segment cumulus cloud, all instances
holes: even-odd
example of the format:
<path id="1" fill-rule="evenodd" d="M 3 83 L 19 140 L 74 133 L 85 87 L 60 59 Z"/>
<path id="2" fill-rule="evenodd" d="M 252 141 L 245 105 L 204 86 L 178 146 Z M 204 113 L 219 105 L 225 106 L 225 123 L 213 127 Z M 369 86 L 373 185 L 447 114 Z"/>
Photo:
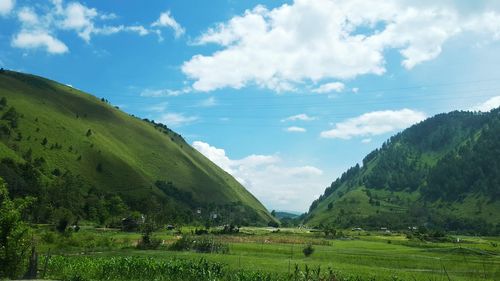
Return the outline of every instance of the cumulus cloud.
<path id="1" fill-rule="evenodd" d="M 149 29 L 141 25 L 106 25 L 102 22 L 118 18 L 113 12 L 108 14 L 88 6 L 76 1 L 70 2 L 66 4 L 63 0 L 51 0 L 49 6 L 39 5 L 34 5 L 30 7 L 23 7 L 18 10 L 17 14 L 17 18 L 21 24 L 22 28 L 12 39 L 12 46 L 27 49 L 43 48 L 50 53 L 57 54 L 61 54 L 66 52 L 68 48 L 61 40 L 57 38 L 57 34 L 61 32 L 74 32 L 83 40 L 88 43 L 96 35 L 110 35 L 122 32 L 134 33 L 140 36 L 145 36 L 151 34 L 156 34 L 161 38 L 160 30 Z M 0 0 L 0 9 L 8 1 Z M 25 39 L 31 43 L 27 44 L 23 44 L 19 39 Z M 65 48 L 61 48 L 64 44 Z"/>
<path id="2" fill-rule="evenodd" d="M 154 27 L 167 27 L 173 29 L 176 38 L 180 37 L 181 35 L 185 33 L 185 29 L 177 22 L 171 14 L 170 11 L 166 11 L 162 13 L 161 13 L 159 18 L 151 25 Z"/>
<path id="3" fill-rule="evenodd" d="M 298 133 L 303 133 L 307 131 L 305 128 L 294 126 L 290 126 L 292 127 L 289 127 L 285 129 L 287 132 Z"/>
<path id="4" fill-rule="evenodd" d="M 316 117 L 313 117 L 303 113 L 302 114 L 298 114 L 296 115 L 290 116 L 281 120 L 281 122 L 294 121 L 311 121 L 316 120 Z"/>
<path id="5" fill-rule="evenodd" d="M 493 109 L 500 107 L 500 96 L 495 96 L 482 103 L 478 104 L 472 108 L 471 109 L 472 111 L 476 111 L 487 112 Z"/>
<path id="6" fill-rule="evenodd" d="M 424 113 L 408 109 L 394 111 L 390 110 L 384 111 L 378 111 L 366 113 L 360 116 L 335 124 L 335 128 L 321 132 L 321 137 L 328 138 L 351 139 L 352 137 L 363 136 L 373 136 L 400 130 L 426 119 L 426 115 Z"/>
<path id="7" fill-rule="evenodd" d="M 310 202 L 322 193 L 329 180 L 325 178 L 322 170 L 310 165 L 298 166 L 287 166 L 281 158 L 275 155 L 250 155 L 241 159 L 231 159 L 226 153 L 224 149 L 218 148 L 201 141 L 196 141 L 191 145 L 209 159 L 234 177 L 269 208 L 282 209 L 291 209 L 299 211 L 305 211 L 309 206 Z"/>
<path id="8" fill-rule="evenodd" d="M 402 57 L 401 65 L 407 69 L 412 69 L 417 65 L 435 58 L 441 53 L 444 43 L 453 37 L 466 32 L 482 33 L 486 36 L 498 39 L 500 32 L 500 13 L 493 11 L 486 12 L 480 11 L 465 15 L 451 0 L 441 5 L 430 1 L 420 2 L 400 0 L 376 1 L 346 0 L 297 0 L 270 10 L 260 5 L 209 29 L 194 41 L 198 44 L 216 44 L 221 48 L 209 55 L 197 54 L 183 64 L 182 70 L 193 82 L 193 89 L 200 91 L 210 91 L 227 87 L 238 89 L 250 85 L 255 85 L 279 91 L 286 91 L 304 83 L 320 81 L 324 79 L 348 79 L 367 74 L 381 75 L 386 72 L 385 54 L 390 50 L 398 50 Z"/>
<path id="9" fill-rule="evenodd" d="M 26 7 L 22 7 L 17 14 L 18 18 L 18 19 L 23 25 L 27 25 L 32 26 L 38 24 L 39 24 L 39 20 L 38 16 L 32 8 Z"/>
<path id="10" fill-rule="evenodd" d="M 39 32 L 22 31 L 13 38 L 12 42 L 12 46 L 25 49 L 44 48 L 48 53 L 55 54 L 62 54 L 68 52 L 68 48 L 65 44 L 48 33 Z"/>
<path id="11" fill-rule="evenodd" d="M 4 16 L 9 14 L 13 9 L 15 5 L 15 0 L 0 0 L 0 16 Z"/>
<path id="12" fill-rule="evenodd" d="M 330 82 L 332 83 L 327 83 L 322 85 L 317 88 L 316 88 L 311 91 L 315 93 L 320 93 L 320 94 L 324 93 L 337 92 L 341 92 L 344 90 L 345 86 L 343 83 L 339 82 Z"/>
<path id="13" fill-rule="evenodd" d="M 178 127 L 190 124 L 199 119 L 197 118 L 199 117 L 191 116 L 187 116 L 183 114 L 179 113 L 165 113 L 163 114 L 156 120 L 170 127 Z"/>

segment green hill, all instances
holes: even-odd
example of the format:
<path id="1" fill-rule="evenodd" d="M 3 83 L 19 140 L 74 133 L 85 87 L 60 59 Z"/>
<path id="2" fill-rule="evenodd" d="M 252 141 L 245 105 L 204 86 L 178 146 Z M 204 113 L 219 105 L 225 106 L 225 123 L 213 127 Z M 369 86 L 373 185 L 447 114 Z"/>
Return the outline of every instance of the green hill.
<path id="1" fill-rule="evenodd" d="M 333 225 L 341 227 L 390 228 L 401 229 L 411 226 L 423 226 L 450 230 L 489 233 L 500 233 L 500 150 L 500 108 L 487 113 L 457 112 L 437 115 L 411 127 L 391 138 L 378 149 L 367 155 L 363 160 L 363 166 L 356 165 L 344 173 L 327 188 L 322 196 L 313 202 L 305 220 L 307 224 L 315 226 L 324 225 Z"/>
<path id="2" fill-rule="evenodd" d="M 73 88 L 36 76 L 3 70 L 0 74 L 0 152 L 0 177 L 5 179 L 13 196 L 37 196 L 36 207 L 32 214 L 34 221 L 48 221 L 60 213 L 83 219 L 104 221 L 110 217 L 118 217 L 134 211 L 151 214 L 166 222 L 173 220 L 185 222 L 206 219 L 208 215 L 218 214 L 217 220 L 236 221 L 240 223 L 263 224 L 273 219 L 263 205 L 231 176 L 186 143 L 183 138 L 163 125 L 131 116 L 110 105 L 106 100 L 97 98 Z M 108 214 L 107 218 L 103 218 L 103 213 Z"/>

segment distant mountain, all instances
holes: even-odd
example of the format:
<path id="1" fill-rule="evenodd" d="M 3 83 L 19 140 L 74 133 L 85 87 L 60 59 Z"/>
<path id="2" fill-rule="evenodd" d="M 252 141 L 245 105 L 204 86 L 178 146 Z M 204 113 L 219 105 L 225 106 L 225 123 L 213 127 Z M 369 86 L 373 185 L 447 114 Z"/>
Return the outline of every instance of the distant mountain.
<path id="1" fill-rule="evenodd" d="M 487 113 L 455 112 L 437 115 L 411 127 L 389 139 L 381 148 L 371 152 L 363 160 L 363 166 L 356 165 L 345 172 L 327 188 L 322 196 L 313 202 L 305 219 L 307 224 L 316 226 L 329 224 L 341 227 L 352 227 L 356 226 L 376 228 L 380 227 L 403 228 L 410 226 L 424 226 L 452 230 L 488 233 L 500 233 L 500 108 Z"/>
<path id="2" fill-rule="evenodd" d="M 284 211 L 276 211 L 275 213 L 275 217 L 279 219 L 288 218 L 293 219 L 298 217 L 302 214 L 296 212 Z"/>
<path id="3" fill-rule="evenodd" d="M 5 178 L 12 196 L 33 196 L 38 198 L 31 216 L 33 220 L 43 222 L 52 220 L 56 217 L 67 216 L 76 219 L 106 222 L 137 211 L 155 216 L 160 221 L 177 221 L 181 222 L 213 220 L 250 224 L 266 224 L 273 219 L 261 203 L 231 176 L 186 143 L 182 137 L 164 125 L 131 116 L 112 106 L 105 99 L 100 99 L 68 86 L 36 76 L 2 70 L 0 76 L 0 177 Z"/>

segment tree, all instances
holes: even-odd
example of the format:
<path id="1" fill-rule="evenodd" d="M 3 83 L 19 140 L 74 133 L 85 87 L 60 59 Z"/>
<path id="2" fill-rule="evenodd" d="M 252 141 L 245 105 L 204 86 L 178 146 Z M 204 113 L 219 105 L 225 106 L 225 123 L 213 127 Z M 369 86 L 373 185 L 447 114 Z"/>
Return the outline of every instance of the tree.
<path id="1" fill-rule="evenodd" d="M 47 138 L 45 136 L 41 143 L 44 147 L 48 142 Z"/>
<path id="2" fill-rule="evenodd" d="M 6 185 L 1 177 L 0 179 L 0 265 L 0 279 L 6 278 L 10 278 L 14 279 L 20 277 L 26 268 L 27 259 L 31 245 L 30 234 L 30 229 L 21 219 L 21 212 L 33 201 L 30 198 L 13 201 L 10 199 Z"/>
<path id="3" fill-rule="evenodd" d="M 272 209 L 271 214 L 273 217 L 276 217 L 276 212 L 277 211 L 273 210 Z"/>
<path id="4" fill-rule="evenodd" d="M 96 165 L 96 171 L 100 173 L 104 172 L 103 171 L 103 168 L 101 163 L 98 163 L 97 167 Z"/>
<path id="5" fill-rule="evenodd" d="M 89 128 L 86 134 L 87 137 L 90 137 L 92 134 L 92 130 L 90 129 Z"/>
<path id="6" fill-rule="evenodd" d="M 0 100 L 0 110 L 4 108 L 6 105 L 7 107 L 7 99 L 4 97 L 3 96 Z"/>
<path id="7" fill-rule="evenodd" d="M 16 110 L 14 107 L 10 107 L 8 111 L 3 114 L 2 119 L 5 120 L 9 121 L 10 125 L 12 128 L 16 128 L 17 127 L 17 123 L 20 116 L 20 115 Z"/>

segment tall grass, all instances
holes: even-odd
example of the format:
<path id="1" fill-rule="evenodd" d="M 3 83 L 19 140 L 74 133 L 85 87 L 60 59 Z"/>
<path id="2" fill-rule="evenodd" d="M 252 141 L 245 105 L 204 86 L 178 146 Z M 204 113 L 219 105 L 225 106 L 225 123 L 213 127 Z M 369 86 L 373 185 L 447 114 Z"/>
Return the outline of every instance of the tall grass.
<path id="1" fill-rule="evenodd" d="M 378 279 L 374 277 L 363 277 L 355 275 L 346 275 L 338 273 L 330 268 L 314 267 L 306 265 L 302 267 L 295 265 L 292 271 L 288 274 L 263 272 L 248 270 L 235 271 L 221 263 L 208 261 L 202 258 L 198 260 L 176 259 L 165 259 L 146 257 L 114 257 L 54 256 L 49 262 L 45 278 L 62 280 L 66 281 L 115 280 L 131 280 L 140 281 L 144 280 L 187 281 L 200 281 L 204 280 L 217 281 L 251 281 L 255 280 L 270 281 L 283 281 L 287 280 L 300 281 L 405 281 L 395 276 L 390 276 L 384 279 Z"/>

